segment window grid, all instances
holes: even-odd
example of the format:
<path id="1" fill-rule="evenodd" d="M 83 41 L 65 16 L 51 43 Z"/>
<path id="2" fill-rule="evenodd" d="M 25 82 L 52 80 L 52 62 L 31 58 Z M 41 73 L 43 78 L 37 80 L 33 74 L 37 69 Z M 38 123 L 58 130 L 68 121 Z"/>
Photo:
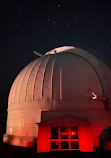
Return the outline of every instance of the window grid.
<path id="1" fill-rule="evenodd" d="M 50 141 L 50 145 L 52 141 L 56 141 L 59 142 L 58 149 L 53 149 L 49 148 L 52 150 L 79 150 L 79 148 L 77 149 L 71 149 L 71 141 L 77 141 L 79 144 L 79 138 L 76 139 L 76 138 L 71 139 L 71 135 L 70 134 L 72 125 L 71 127 L 67 127 L 68 129 L 68 139 L 61 139 L 61 133 L 60 129 L 61 127 L 57 127 L 58 129 L 58 139 L 51 139 Z M 69 149 L 61 149 L 61 142 L 63 141 L 68 141 L 69 145 Z M 62 127 L 66 127 L 67 126 L 62 126 Z M 74 126 L 72 127 L 77 127 L 75 126 Z M 78 130 L 78 127 L 77 128 Z"/>

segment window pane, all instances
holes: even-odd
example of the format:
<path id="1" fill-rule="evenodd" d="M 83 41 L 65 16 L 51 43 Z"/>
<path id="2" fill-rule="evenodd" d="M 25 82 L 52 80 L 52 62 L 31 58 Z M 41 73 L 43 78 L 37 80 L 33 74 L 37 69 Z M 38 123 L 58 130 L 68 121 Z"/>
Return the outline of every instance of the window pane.
<path id="1" fill-rule="evenodd" d="M 109 134 L 111 134 L 111 126 L 109 126 Z"/>
<path id="2" fill-rule="evenodd" d="M 71 149 L 79 149 L 79 142 L 77 141 L 71 141 Z"/>
<path id="3" fill-rule="evenodd" d="M 66 127 L 61 127 L 60 129 L 60 133 L 61 139 L 68 139 L 68 128 Z"/>
<path id="4" fill-rule="evenodd" d="M 51 141 L 51 149 L 59 149 L 59 141 Z"/>
<path id="5" fill-rule="evenodd" d="M 78 139 L 78 127 L 70 127 L 70 138 L 73 139 Z"/>
<path id="6" fill-rule="evenodd" d="M 58 139 L 58 127 L 51 127 L 51 139 Z"/>
<path id="7" fill-rule="evenodd" d="M 61 149 L 69 149 L 69 142 L 67 141 L 61 141 Z"/>

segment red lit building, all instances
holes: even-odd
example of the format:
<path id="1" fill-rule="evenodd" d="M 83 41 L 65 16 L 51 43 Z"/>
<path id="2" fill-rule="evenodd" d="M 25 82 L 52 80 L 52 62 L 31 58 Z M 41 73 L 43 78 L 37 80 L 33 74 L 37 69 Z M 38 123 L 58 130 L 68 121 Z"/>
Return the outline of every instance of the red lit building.
<path id="1" fill-rule="evenodd" d="M 65 114 L 58 112 L 42 112 L 43 118 L 46 120 L 42 120 L 38 125 L 39 125 L 38 133 L 37 146 L 37 151 L 40 152 L 44 152 L 62 150 L 79 150 L 89 152 L 93 151 L 92 139 L 91 136 L 91 123 L 87 120 L 81 119 L 83 118 L 78 118 L 67 113 L 68 114 Z M 45 116 L 49 115 L 51 118 L 45 119 L 44 115 Z M 52 114 L 50 113 L 53 113 L 53 118 L 52 115 Z"/>
<path id="2" fill-rule="evenodd" d="M 79 150 L 85 152 L 92 152 L 94 147 L 99 147 L 101 142 L 105 141 L 110 133 L 111 119 L 111 72 L 109 68 L 99 59 L 92 54 L 86 51 L 79 48 L 68 46 L 63 47 L 55 48 L 44 55 L 38 58 L 26 66 L 19 74 L 15 80 L 10 91 L 8 103 L 8 109 L 7 128 L 6 133 L 4 136 L 4 142 L 8 143 L 12 145 L 27 147 L 31 147 L 37 145 L 37 152 L 47 152 L 53 150 Z"/>

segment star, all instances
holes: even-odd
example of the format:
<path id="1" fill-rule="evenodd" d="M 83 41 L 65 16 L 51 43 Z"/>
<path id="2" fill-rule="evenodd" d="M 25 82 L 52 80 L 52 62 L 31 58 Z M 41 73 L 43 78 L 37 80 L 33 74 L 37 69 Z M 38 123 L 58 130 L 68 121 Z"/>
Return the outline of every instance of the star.
<path id="1" fill-rule="evenodd" d="M 78 18 L 76 17 L 72 18 L 75 20 Z"/>
<path id="2" fill-rule="evenodd" d="M 69 27 L 68 23 L 66 26 Z"/>
<path id="3" fill-rule="evenodd" d="M 59 7 L 62 5 L 58 4 L 58 8 Z"/>
<path id="4" fill-rule="evenodd" d="M 19 13 L 18 12 L 18 16 L 21 16 L 23 14 Z"/>
<path id="5" fill-rule="evenodd" d="M 110 45 L 105 46 L 108 48 L 110 48 L 111 46 Z"/>

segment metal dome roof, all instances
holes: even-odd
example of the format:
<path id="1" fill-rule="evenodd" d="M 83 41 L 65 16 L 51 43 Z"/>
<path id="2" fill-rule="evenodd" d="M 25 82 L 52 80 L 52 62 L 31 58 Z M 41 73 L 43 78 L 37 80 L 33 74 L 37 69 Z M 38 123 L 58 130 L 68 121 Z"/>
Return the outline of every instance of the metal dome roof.
<path id="1" fill-rule="evenodd" d="M 20 102 L 38 100 L 53 100 L 72 99 L 76 98 L 80 92 L 82 95 L 86 89 L 91 88 L 95 90 L 99 95 L 103 95 L 103 87 L 101 79 L 102 74 L 101 71 L 97 72 L 97 68 L 99 64 L 99 61 L 95 59 L 95 57 L 91 54 L 81 49 L 69 46 L 69 47 L 64 46 L 66 47 L 62 47 L 54 49 L 50 51 L 41 57 L 35 60 L 26 66 L 20 73 L 15 80 L 12 86 L 9 97 L 9 103 Z"/>
<path id="2" fill-rule="evenodd" d="M 53 54 L 57 53 L 66 52 L 70 50 L 74 50 L 76 48 L 72 46 L 63 46 L 61 47 L 55 48 L 50 51 L 46 53 L 45 54 L 45 55 L 49 54 Z"/>

